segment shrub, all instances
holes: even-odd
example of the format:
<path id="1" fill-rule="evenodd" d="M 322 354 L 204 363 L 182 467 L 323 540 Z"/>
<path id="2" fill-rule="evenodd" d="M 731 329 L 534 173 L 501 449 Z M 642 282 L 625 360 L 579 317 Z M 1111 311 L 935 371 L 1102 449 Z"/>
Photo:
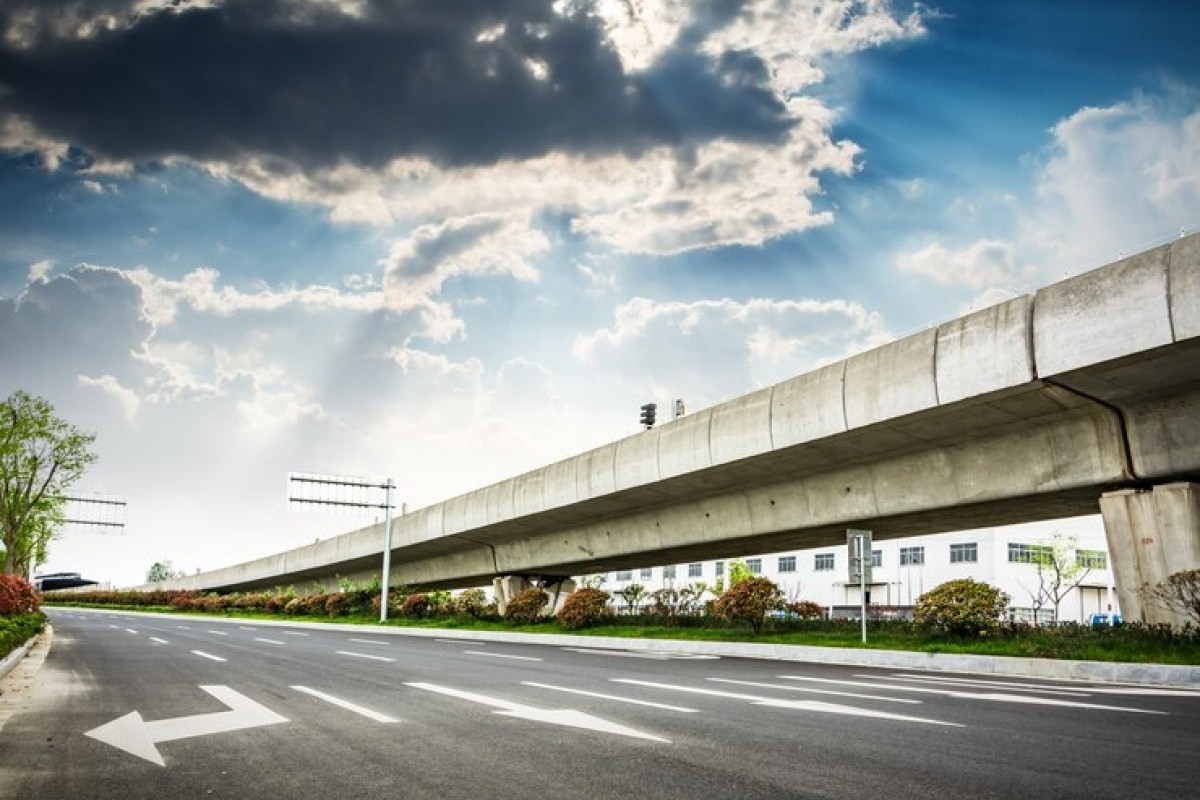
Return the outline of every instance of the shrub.
<path id="1" fill-rule="evenodd" d="M 0 576 L 0 614 L 4 616 L 36 612 L 39 608 L 40 600 L 38 593 L 31 583 L 24 578 L 17 575 L 4 574 Z"/>
<path id="2" fill-rule="evenodd" d="M 914 623 L 920 628 L 936 634 L 963 637 L 971 637 L 995 631 L 1009 603 L 1009 597 L 996 587 L 969 579 L 959 579 L 946 582 L 923 594 L 918 598 L 914 613 Z"/>
<path id="3" fill-rule="evenodd" d="M 349 613 L 351 599 L 346 593 L 335 593 L 327 595 L 324 605 L 324 609 L 326 614 L 331 617 L 343 616 Z"/>
<path id="4" fill-rule="evenodd" d="M 300 615 L 304 613 L 304 603 L 302 599 L 297 597 L 289 600 L 284 606 L 283 610 L 285 614 L 292 615 Z"/>
<path id="5" fill-rule="evenodd" d="M 1166 581 L 1150 586 L 1143 587 L 1142 592 L 1147 598 L 1163 607 L 1186 617 L 1194 624 L 1200 624 L 1200 569 L 1192 569 L 1171 574 Z"/>
<path id="6" fill-rule="evenodd" d="M 819 603 L 809 600 L 800 600 L 802 601 L 791 602 L 786 604 L 786 610 L 797 618 L 803 620 L 813 620 L 822 619 L 825 614 L 825 610 Z"/>
<path id="7" fill-rule="evenodd" d="M 528 624 L 536 622 L 541 617 L 543 608 L 547 605 L 549 598 L 546 592 L 541 589 L 532 587 L 518 592 L 507 604 L 504 614 L 505 621 L 511 624 Z"/>
<path id="8" fill-rule="evenodd" d="M 47 618 L 40 612 L 23 612 L 10 615 L 0 616 L 0 660 L 32 637 L 43 630 Z"/>
<path id="9" fill-rule="evenodd" d="M 421 618 L 428 616 L 433 606 L 428 596 L 422 593 L 415 593 L 406 597 L 400 604 L 400 614 L 406 617 Z"/>
<path id="10" fill-rule="evenodd" d="M 756 634 L 760 632 L 767 613 L 783 606 L 783 593 L 775 583 L 764 577 L 751 577 L 734 585 L 715 601 L 713 608 L 717 615 L 728 620 L 748 623 Z"/>
<path id="11" fill-rule="evenodd" d="M 566 599 L 562 608 L 556 616 L 562 627 L 568 630 L 575 630 L 607 621 L 611 618 L 612 612 L 608 604 L 610 599 L 609 593 L 596 588 L 584 587 L 570 594 Z"/>

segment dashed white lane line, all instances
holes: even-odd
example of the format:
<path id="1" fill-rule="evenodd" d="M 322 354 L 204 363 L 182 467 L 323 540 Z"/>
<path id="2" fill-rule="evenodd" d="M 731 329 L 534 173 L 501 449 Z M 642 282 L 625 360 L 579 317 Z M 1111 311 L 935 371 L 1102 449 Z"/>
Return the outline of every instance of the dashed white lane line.
<path id="1" fill-rule="evenodd" d="M 282 631 L 280 632 L 282 635 L 303 636 L 308 636 L 308 633 L 296 631 Z"/>
<path id="2" fill-rule="evenodd" d="M 151 636 L 150 640 L 159 644 L 163 644 L 165 645 L 170 643 L 166 640 L 158 637 Z"/>
<path id="3" fill-rule="evenodd" d="M 644 706 L 685 713 L 699 713 L 699 710 L 695 709 L 648 701 L 600 693 L 528 681 L 521 681 L 523 685 L 555 691 Z"/>
<path id="4" fill-rule="evenodd" d="M 207 633 L 222 636 L 227 636 L 229 632 L 213 630 L 208 630 Z"/>
<path id="5" fill-rule="evenodd" d="M 486 646 L 486 642 L 464 639 L 457 639 L 435 638 L 434 641 L 441 643 L 459 645 Z"/>
<path id="6" fill-rule="evenodd" d="M 239 626 L 240 631 L 241 630 L 252 631 L 257 631 L 258 629 L 254 627 L 248 626 Z"/>
<path id="7" fill-rule="evenodd" d="M 224 662 L 228 659 L 198 650 L 192 650 L 191 653 L 204 658 L 219 662 Z"/>
<path id="8" fill-rule="evenodd" d="M 293 685 L 292 689 L 309 695 L 336 706 L 360 715 L 377 722 L 384 723 L 397 723 L 399 720 L 356 704 L 346 700 L 332 696 L 305 686 Z"/>
<path id="9" fill-rule="evenodd" d="M 184 630 L 190 630 L 190 626 L 182 625 L 177 625 L 175 626 L 177 629 Z"/>
<path id="10" fill-rule="evenodd" d="M 390 642 L 376 640 L 356 638 L 350 638 L 348 641 L 359 643 L 382 646 L 386 646 L 390 645 Z"/>
<path id="11" fill-rule="evenodd" d="M 379 656 L 375 655 L 358 653 L 350 651 L 337 650 L 336 654 L 350 657 L 394 663 L 394 659 L 387 657 Z"/>
<path id="12" fill-rule="evenodd" d="M 137 635 L 138 631 L 134 629 L 129 628 L 125 628 L 126 632 L 131 633 L 129 634 Z"/>
<path id="13" fill-rule="evenodd" d="M 543 660 L 542 658 L 525 656 L 469 650 L 463 650 L 464 654 L 478 655 L 483 656 L 515 660 L 532 661 L 539 662 Z"/>
<path id="14" fill-rule="evenodd" d="M 254 641 L 276 645 L 282 645 L 285 643 L 283 641 L 260 637 L 255 637 Z"/>

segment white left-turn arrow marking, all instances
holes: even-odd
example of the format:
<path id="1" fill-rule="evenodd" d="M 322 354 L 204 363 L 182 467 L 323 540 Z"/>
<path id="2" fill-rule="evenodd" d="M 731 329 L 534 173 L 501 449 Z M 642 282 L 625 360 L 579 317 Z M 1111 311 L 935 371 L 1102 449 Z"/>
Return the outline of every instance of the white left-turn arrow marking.
<path id="1" fill-rule="evenodd" d="M 163 742 L 286 722 L 286 718 L 272 711 L 232 689 L 222 685 L 208 685 L 199 687 L 228 706 L 230 710 L 219 712 L 146 722 L 137 710 L 87 732 L 88 736 L 161 766 L 166 765 L 156 745 Z"/>
<path id="2" fill-rule="evenodd" d="M 497 708 L 496 714 L 552 724 L 602 732 L 634 738 L 670 743 L 669 740 L 648 734 L 578 711 L 567 709 L 543 709 L 527 706 L 513 702 L 437 685 L 417 682 L 405 684 L 411 687 L 442 694 Z"/>

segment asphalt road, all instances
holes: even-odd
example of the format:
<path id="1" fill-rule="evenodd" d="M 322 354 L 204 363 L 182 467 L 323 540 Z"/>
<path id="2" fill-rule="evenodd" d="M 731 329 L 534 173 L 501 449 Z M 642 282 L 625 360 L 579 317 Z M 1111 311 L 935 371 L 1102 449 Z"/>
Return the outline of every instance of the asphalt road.
<path id="1" fill-rule="evenodd" d="M 574 648 L 397 636 L 369 628 L 354 632 L 201 618 L 156 617 L 51 609 L 55 640 L 28 703 L 0 730 L 0 798 L 287 798 L 552 798 L 987 798 L 1179 798 L 1200 796 L 1200 693 L 1181 691 L 751 660 L 589 650 L 585 638 Z"/>

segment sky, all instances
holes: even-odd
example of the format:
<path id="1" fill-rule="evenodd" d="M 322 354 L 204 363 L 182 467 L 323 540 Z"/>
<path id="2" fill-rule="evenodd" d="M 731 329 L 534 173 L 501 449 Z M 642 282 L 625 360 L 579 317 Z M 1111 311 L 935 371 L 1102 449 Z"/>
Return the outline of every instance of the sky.
<path id="1" fill-rule="evenodd" d="M 417 509 L 637 432 L 640 404 L 684 399 L 689 410 L 702 409 L 1200 228 L 1200 5 L 1191 0 L 932 0 L 556 0 L 0 0 L 0 397 L 19 389 L 48 398 L 63 418 L 96 435 L 97 463 L 74 490 L 119 497 L 127 503 L 123 534 L 69 525 L 42 566 L 120 585 L 138 583 L 157 560 L 188 572 L 240 562 L 358 528 L 371 518 L 288 509 L 287 474 L 310 472 L 395 480 L 398 501 Z"/>

